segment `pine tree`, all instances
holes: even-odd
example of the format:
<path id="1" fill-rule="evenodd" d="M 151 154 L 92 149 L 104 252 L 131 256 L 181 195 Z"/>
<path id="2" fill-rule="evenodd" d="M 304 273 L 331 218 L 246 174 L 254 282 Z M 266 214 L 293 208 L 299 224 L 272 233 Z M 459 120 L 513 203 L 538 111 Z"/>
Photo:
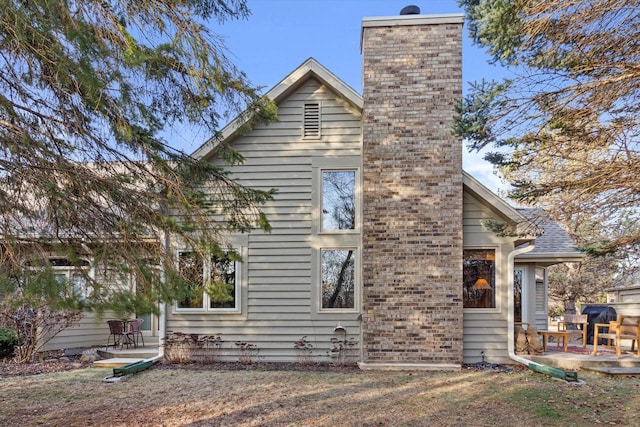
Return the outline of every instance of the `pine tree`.
<path id="1" fill-rule="evenodd" d="M 476 82 L 461 106 L 455 132 L 468 140 L 472 149 L 492 147 L 496 150 L 486 157 L 498 166 L 515 188 L 509 195 L 520 203 L 544 207 L 557 220 L 570 225 L 587 217 L 590 222 L 598 223 L 611 233 L 594 235 L 592 241 L 584 244 L 593 253 L 611 253 L 637 246 L 640 241 L 639 213 L 640 187 L 640 102 L 640 7 L 632 0 L 550 0 L 546 1 L 520 0 L 461 0 L 459 4 L 465 8 L 470 34 L 476 44 L 486 48 L 494 61 L 510 70 L 512 76 L 502 81 Z"/>
<path id="2" fill-rule="evenodd" d="M 220 236 L 226 232 L 245 232 L 255 227 L 270 228 L 259 207 L 274 193 L 242 187 L 227 176 L 222 166 L 242 162 L 242 157 L 216 138 L 219 128 L 231 115 L 246 114 L 248 126 L 275 118 L 275 108 L 228 59 L 222 39 L 207 29 L 228 19 L 246 19 L 249 15 L 245 0 L 179 1 L 84 1 L 41 0 L 27 1 L 4 1 L 0 10 L 0 217 L 2 282 L 26 286 L 25 273 L 52 267 L 46 260 L 54 253 L 74 262 L 81 273 L 88 258 L 98 271 L 85 279 L 91 281 L 85 305 L 99 311 L 109 308 L 129 312 L 154 310 L 158 301 L 180 300 L 189 286 L 175 269 L 174 255 L 167 248 L 168 237 L 203 254 L 219 250 L 224 244 Z M 216 164 L 192 157 L 165 137 L 176 126 L 202 129 L 214 136 Z M 136 290 L 126 286 L 106 288 L 96 277 L 113 277 L 111 283 L 136 283 Z"/>

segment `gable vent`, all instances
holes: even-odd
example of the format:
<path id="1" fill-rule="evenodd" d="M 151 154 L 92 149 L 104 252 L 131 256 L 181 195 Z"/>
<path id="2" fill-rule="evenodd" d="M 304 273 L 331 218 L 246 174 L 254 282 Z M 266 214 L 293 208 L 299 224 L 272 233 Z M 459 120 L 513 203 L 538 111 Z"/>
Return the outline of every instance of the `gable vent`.
<path id="1" fill-rule="evenodd" d="M 320 111 L 320 103 L 308 103 L 304 105 L 304 113 L 303 138 L 320 138 L 321 134 Z"/>

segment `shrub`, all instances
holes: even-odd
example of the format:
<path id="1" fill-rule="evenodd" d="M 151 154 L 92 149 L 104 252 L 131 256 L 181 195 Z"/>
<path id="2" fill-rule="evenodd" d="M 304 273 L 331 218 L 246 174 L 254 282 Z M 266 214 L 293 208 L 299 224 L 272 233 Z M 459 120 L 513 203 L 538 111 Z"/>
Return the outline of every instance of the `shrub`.
<path id="1" fill-rule="evenodd" d="M 17 336 L 13 330 L 6 328 L 0 327 L 0 358 L 12 357 L 16 343 L 17 345 Z"/>
<path id="2" fill-rule="evenodd" d="M 298 360 L 301 365 L 310 365 L 312 362 L 312 356 L 313 344 L 307 341 L 307 336 L 303 336 L 302 338 L 294 342 L 294 348 L 296 351 L 298 356 Z"/>
<path id="3" fill-rule="evenodd" d="M 190 334 L 179 332 L 168 331 L 167 335 L 164 339 L 165 353 L 165 359 L 170 363 L 181 364 L 198 362 L 199 363 L 213 363 L 217 361 L 218 357 L 223 341 L 220 336 L 212 335 L 208 335 L 202 336 L 198 334 Z"/>

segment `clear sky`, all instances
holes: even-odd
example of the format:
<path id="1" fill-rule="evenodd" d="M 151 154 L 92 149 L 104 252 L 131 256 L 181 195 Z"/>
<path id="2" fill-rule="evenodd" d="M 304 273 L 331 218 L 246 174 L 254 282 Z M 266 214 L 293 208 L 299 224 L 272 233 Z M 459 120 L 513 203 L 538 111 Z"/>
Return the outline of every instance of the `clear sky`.
<path id="1" fill-rule="evenodd" d="M 361 25 L 363 17 L 397 16 L 402 8 L 408 5 L 419 5 L 422 14 L 462 13 L 455 0 L 246 0 L 252 15 L 246 20 L 210 24 L 212 31 L 223 37 L 230 52 L 230 59 L 245 72 L 253 84 L 265 87 L 265 92 L 285 77 L 308 58 L 313 57 L 358 92 L 362 94 L 360 41 Z M 463 43 L 463 82 L 466 90 L 470 81 L 495 78 L 504 75 L 504 71 L 489 64 L 487 55 L 479 47 L 473 46 L 465 28 Z M 465 148 L 464 168 L 495 192 L 501 185 L 498 177 L 493 174 L 491 165 L 477 155 L 470 155 Z M 193 143 L 193 151 L 202 140 Z"/>

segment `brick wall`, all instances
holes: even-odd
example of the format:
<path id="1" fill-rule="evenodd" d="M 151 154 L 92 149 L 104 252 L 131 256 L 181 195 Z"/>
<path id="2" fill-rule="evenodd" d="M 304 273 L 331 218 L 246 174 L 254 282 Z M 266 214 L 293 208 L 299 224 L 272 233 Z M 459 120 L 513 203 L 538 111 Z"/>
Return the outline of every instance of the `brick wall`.
<path id="1" fill-rule="evenodd" d="M 363 295 L 362 343 L 364 364 L 395 364 L 458 365 L 462 363 L 463 332 L 462 283 L 462 142 L 451 134 L 455 104 L 461 97 L 462 66 L 461 62 L 462 16 L 414 15 L 395 18 L 364 20 L 363 25 L 363 83 L 364 101 L 363 124 Z"/>

